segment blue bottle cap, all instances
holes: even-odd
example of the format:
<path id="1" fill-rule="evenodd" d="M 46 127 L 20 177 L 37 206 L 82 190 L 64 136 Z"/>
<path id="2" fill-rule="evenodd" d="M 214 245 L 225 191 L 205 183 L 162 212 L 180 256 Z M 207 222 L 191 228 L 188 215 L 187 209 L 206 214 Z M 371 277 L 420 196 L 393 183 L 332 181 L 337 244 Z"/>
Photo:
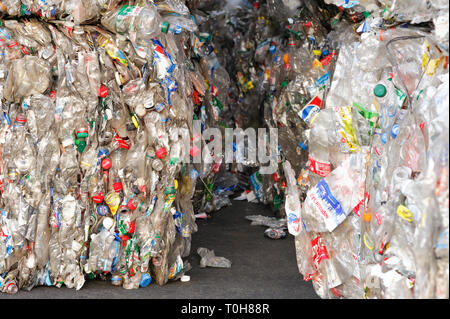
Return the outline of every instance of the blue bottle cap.
<path id="1" fill-rule="evenodd" d="M 307 150 L 307 145 L 302 142 L 301 142 L 297 145 L 303 150 Z"/>
<path id="2" fill-rule="evenodd" d="M 399 126 L 398 124 L 394 124 L 392 127 L 391 132 L 391 137 L 395 139 L 397 136 L 399 132 Z"/>
<path id="3" fill-rule="evenodd" d="M 152 279 L 150 275 L 151 274 L 146 273 L 145 272 L 142 276 L 140 284 L 140 287 L 146 287 L 150 284 Z"/>
<path id="4" fill-rule="evenodd" d="M 109 150 L 105 149 L 99 149 L 98 153 L 98 157 L 108 156 L 109 154 Z"/>
<path id="5" fill-rule="evenodd" d="M 101 216 L 105 216 L 109 213 L 109 209 L 108 206 L 104 205 L 100 205 L 98 206 L 97 207 L 97 214 Z"/>
<path id="6" fill-rule="evenodd" d="M 381 136 L 381 140 L 382 144 L 386 144 L 387 140 L 387 133 L 383 133 Z"/>

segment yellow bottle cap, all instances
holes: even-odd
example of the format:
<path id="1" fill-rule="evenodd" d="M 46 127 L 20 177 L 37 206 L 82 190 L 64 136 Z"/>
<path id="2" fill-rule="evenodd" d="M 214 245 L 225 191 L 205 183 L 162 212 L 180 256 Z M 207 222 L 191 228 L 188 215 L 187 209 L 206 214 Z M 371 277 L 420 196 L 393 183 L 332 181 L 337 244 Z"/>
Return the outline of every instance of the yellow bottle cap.
<path id="1" fill-rule="evenodd" d="M 400 205 L 397 209 L 397 214 L 403 219 L 408 222 L 412 222 L 413 220 L 413 214 L 406 206 L 402 205 Z"/>
<path id="2" fill-rule="evenodd" d="M 137 120 L 134 114 L 131 118 L 133 123 L 136 128 L 139 128 L 139 125 Z"/>

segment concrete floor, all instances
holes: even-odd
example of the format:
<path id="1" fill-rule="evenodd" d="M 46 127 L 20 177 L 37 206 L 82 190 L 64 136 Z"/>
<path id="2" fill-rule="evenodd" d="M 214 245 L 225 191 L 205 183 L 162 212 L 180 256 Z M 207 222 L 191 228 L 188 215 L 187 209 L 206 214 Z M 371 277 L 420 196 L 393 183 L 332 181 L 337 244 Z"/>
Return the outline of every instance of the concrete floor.
<path id="1" fill-rule="evenodd" d="M 290 234 L 286 239 L 274 240 L 264 237 L 265 226 L 250 226 L 250 221 L 246 220 L 244 216 L 259 214 L 269 216 L 273 215 L 266 206 L 237 201 L 233 201 L 233 205 L 214 213 L 212 218 L 208 220 L 198 220 L 199 231 L 193 235 L 192 252 L 189 261 L 193 269 L 187 273 L 191 278 L 190 282 L 170 282 L 162 287 L 152 284 L 148 287 L 135 290 L 129 290 L 113 286 L 109 282 L 101 281 L 87 281 L 80 291 L 63 287 L 59 289 L 55 287 L 37 287 L 29 292 L 21 291 L 15 295 L 0 294 L 0 299 L 16 299 L 20 298 L 33 299 L 41 298 L 64 299 L 102 299 L 106 298 L 153 299 L 173 298 L 178 299 L 216 299 L 220 298 L 247 299 L 257 298 L 268 299 L 319 299 L 310 282 L 304 282 L 297 268 L 294 245 L 294 239 Z M 209 268 L 199 268 L 200 258 L 196 252 L 198 247 L 204 247 L 214 250 L 216 255 L 225 257 L 232 261 L 231 269 Z"/>

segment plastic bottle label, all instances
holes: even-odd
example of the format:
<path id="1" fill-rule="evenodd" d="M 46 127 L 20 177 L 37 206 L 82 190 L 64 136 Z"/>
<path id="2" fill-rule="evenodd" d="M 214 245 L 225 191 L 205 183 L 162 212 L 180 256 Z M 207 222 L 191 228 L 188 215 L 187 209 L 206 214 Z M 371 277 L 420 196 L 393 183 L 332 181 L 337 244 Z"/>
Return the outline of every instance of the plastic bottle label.
<path id="1" fill-rule="evenodd" d="M 350 105 L 345 107 L 337 107 L 335 111 L 336 111 L 337 118 L 339 125 L 338 133 L 342 136 L 341 142 L 346 144 L 349 148 L 351 152 L 356 152 L 360 150 L 360 146 L 357 139 L 355 131 L 353 127 L 352 115 Z"/>
<path id="2" fill-rule="evenodd" d="M 305 121 L 308 125 L 310 125 L 315 117 L 317 116 L 321 109 L 322 101 L 318 96 L 316 96 L 298 113 L 299 117 Z"/>
<path id="3" fill-rule="evenodd" d="M 318 175 L 324 177 L 328 176 L 331 172 L 331 164 L 329 163 L 322 163 L 315 160 L 310 156 L 309 157 L 309 170 L 313 173 Z"/>
<path id="4" fill-rule="evenodd" d="M 308 193 L 308 197 L 309 197 L 316 207 L 321 213 L 323 217 L 325 225 L 328 231 L 332 231 L 339 225 L 344 221 L 347 216 L 343 209 L 341 204 L 334 196 L 324 178 Z"/>
<path id="5" fill-rule="evenodd" d="M 319 234 L 311 243 L 312 245 L 313 259 L 314 261 L 317 266 L 320 264 L 322 260 L 329 259 L 329 258 L 325 244 L 324 245 L 323 240 Z"/>

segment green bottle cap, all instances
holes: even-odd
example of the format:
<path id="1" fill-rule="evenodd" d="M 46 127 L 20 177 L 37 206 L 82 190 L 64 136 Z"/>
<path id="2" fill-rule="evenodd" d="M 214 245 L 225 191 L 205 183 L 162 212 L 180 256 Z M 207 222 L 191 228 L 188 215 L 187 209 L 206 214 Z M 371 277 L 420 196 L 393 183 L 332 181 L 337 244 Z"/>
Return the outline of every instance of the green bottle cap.
<path id="1" fill-rule="evenodd" d="M 386 87 L 382 84 L 378 84 L 374 89 L 374 93 L 376 97 L 384 97 L 387 93 L 387 91 Z"/>
<path id="2" fill-rule="evenodd" d="M 77 146 L 78 151 L 81 153 L 85 150 L 87 143 L 86 145 L 86 141 L 79 141 L 79 142 Z"/>
<path id="3" fill-rule="evenodd" d="M 86 132 L 77 132 L 77 138 L 86 138 L 88 137 L 88 133 Z"/>
<path id="4" fill-rule="evenodd" d="M 372 14 L 370 12 L 366 11 L 364 11 L 363 14 L 365 18 L 367 18 Z"/>
<path id="5" fill-rule="evenodd" d="M 95 279 L 95 274 L 91 272 L 86 274 L 86 278 L 89 280 L 91 280 Z"/>
<path id="6" fill-rule="evenodd" d="M 169 28 L 170 24 L 169 22 L 162 22 L 161 25 L 161 32 L 166 33 L 168 33 Z"/>
<path id="7" fill-rule="evenodd" d="M 211 41 L 211 34 L 206 32 L 202 33 L 199 36 L 200 41 L 203 42 Z"/>

